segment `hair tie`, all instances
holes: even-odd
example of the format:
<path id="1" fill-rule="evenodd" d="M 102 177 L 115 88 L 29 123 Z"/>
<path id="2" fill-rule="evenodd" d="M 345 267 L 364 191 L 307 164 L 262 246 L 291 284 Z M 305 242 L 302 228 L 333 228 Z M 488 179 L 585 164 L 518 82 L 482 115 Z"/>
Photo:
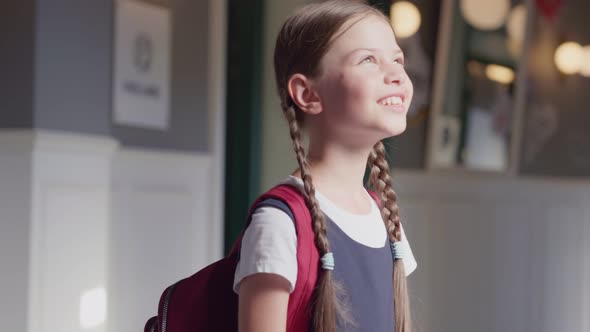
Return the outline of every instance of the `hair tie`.
<path id="1" fill-rule="evenodd" d="M 392 255 L 394 258 L 395 259 L 401 259 L 403 258 L 405 254 L 404 252 L 404 248 L 402 245 L 401 241 L 394 242 L 390 241 L 390 246 L 392 254 Z"/>
<path id="2" fill-rule="evenodd" d="M 334 260 L 333 253 L 331 252 L 326 252 L 321 259 L 322 264 L 322 268 L 326 270 L 334 270 Z"/>

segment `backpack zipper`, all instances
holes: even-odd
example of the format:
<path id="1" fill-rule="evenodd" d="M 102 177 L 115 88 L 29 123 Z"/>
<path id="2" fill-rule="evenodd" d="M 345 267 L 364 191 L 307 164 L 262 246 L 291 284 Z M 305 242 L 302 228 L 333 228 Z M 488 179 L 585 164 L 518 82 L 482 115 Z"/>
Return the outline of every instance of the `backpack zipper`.
<path id="1" fill-rule="evenodd" d="M 168 290 L 163 304 L 162 323 L 160 332 L 166 332 L 167 326 L 167 319 L 169 303 L 172 294 L 179 282 L 173 284 Z"/>

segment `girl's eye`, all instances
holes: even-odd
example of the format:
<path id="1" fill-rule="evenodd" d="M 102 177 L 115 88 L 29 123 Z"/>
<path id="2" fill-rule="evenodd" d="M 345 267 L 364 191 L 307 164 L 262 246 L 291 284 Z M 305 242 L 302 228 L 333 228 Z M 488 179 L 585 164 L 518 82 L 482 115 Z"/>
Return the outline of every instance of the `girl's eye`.
<path id="1" fill-rule="evenodd" d="M 365 58 L 360 62 L 363 63 L 376 63 L 376 59 L 372 56 L 369 56 Z"/>
<path id="2" fill-rule="evenodd" d="M 402 58 L 398 58 L 393 61 L 397 63 L 398 63 L 403 66 L 404 64 L 404 59 Z"/>

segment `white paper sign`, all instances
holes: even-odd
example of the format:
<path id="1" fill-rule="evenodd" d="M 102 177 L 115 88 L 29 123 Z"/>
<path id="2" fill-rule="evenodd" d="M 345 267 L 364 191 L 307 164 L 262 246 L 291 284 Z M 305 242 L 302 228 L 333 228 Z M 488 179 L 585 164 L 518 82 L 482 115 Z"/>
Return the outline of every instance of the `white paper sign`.
<path id="1" fill-rule="evenodd" d="M 170 108 L 170 55 L 171 49 L 170 40 L 171 22 L 169 9 L 135 1 L 117 1 L 115 24 L 114 79 L 113 90 L 113 120 L 115 124 L 135 126 L 163 130 L 168 128 Z"/>

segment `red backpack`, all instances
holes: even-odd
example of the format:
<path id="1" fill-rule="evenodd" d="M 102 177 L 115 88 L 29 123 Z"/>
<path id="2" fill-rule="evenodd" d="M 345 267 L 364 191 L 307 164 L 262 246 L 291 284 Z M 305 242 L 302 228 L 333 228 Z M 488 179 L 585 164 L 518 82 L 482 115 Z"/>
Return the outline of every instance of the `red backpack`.
<path id="1" fill-rule="evenodd" d="M 287 332 L 309 331 L 311 312 L 308 308 L 317 278 L 319 254 L 315 245 L 310 213 L 301 194 L 297 188 L 284 184 L 273 188 L 258 198 L 251 206 L 244 229 L 228 256 L 208 266 L 189 277 L 181 280 L 170 286 L 163 292 L 160 298 L 157 316 L 150 318 L 145 325 L 144 332 L 187 332 L 210 331 L 238 331 L 238 295 L 232 290 L 235 271 L 238 262 L 242 236 L 251 219 L 251 214 L 260 203 L 271 200 L 279 201 L 281 206 L 288 207 L 288 213 L 293 220 L 297 234 L 297 258 L 298 268 L 296 285 L 289 298 L 287 320 Z"/>

